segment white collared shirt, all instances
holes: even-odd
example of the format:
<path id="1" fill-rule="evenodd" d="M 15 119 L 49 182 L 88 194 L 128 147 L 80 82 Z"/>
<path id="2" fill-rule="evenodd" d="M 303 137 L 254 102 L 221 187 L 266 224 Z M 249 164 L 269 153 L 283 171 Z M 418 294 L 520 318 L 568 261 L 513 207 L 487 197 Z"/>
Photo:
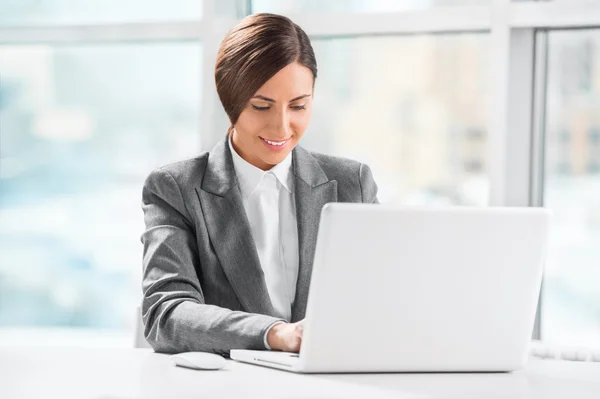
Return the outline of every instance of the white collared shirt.
<path id="1" fill-rule="evenodd" d="M 246 214 L 249 222 L 270 298 L 277 315 L 287 321 L 291 321 L 291 309 L 295 296 L 299 265 L 298 235 L 292 167 L 292 152 L 280 163 L 268 171 L 263 171 L 244 160 L 234 149 L 230 137 L 229 144 Z"/>

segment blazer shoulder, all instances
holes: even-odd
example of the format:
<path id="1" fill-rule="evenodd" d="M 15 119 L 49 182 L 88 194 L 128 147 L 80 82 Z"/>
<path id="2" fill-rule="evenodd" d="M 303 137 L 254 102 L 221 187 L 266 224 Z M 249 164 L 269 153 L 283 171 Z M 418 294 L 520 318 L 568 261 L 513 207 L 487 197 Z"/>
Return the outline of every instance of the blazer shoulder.
<path id="1" fill-rule="evenodd" d="M 329 180 L 336 180 L 338 183 L 338 200 L 341 202 L 377 202 L 377 186 L 373 178 L 370 168 L 365 164 L 358 161 L 346 158 L 328 155 L 309 151 L 310 155 L 315 159 Z"/>
<path id="2" fill-rule="evenodd" d="M 320 166 L 330 180 L 337 180 L 342 183 L 349 182 L 354 182 L 358 183 L 361 163 L 358 161 L 347 158 L 329 155 L 311 151 L 309 152 Z"/>
<path id="3" fill-rule="evenodd" d="M 201 181 L 205 173 L 209 152 L 204 152 L 196 157 L 175 162 L 161 166 L 153 170 L 146 180 L 150 180 L 157 177 L 157 176 L 168 175 L 174 179 L 179 185 L 186 186 L 188 183 Z"/>

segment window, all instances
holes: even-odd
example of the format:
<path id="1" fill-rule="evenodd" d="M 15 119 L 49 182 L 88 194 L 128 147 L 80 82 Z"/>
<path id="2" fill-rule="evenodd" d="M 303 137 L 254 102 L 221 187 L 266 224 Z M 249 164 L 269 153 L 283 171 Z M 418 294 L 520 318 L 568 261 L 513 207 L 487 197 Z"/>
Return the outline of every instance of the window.
<path id="1" fill-rule="evenodd" d="M 485 172 L 488 94 L 486 76 L 487 72 L 486 35 L 443 35 L 318 39 L 313 42 L 319 66 L 319 76 L 316 83 L 313 121 L 303 140 L 303 145 L 319 151 L 358 159 L 371 165 L 380 188 L 379 201 L 412 204 L 450 204 L 487 205 L 489 182 Z"/>
<path id="2" fill-rule="evenodd" d="M 76 2 L 64 0 L 5 0 L 0 3 L 0 329 L 13 326 L 60 326 L 129 331 L 140 295 L 142 213 L 140 207 L 142 180 L 156 166 L 195 155 L 221 140 L 228 124 L 215 92 L 213 67 L 218 46 L 228 28 L 249 12 L 288 13 L 312 38 L 319 65 L 313 121 L 302 143 L 308 148 L 362 160 L 370 165 L 379 184 L 381 201 L 405 204 L 444 204 L 514 206 L 547 205 L 555 214 L 541 305 L 541 338 L 572 344 L 597 343 L 600 336 L 600 253 L 600 170 L 600 72 L 598 0 L 513 1 L 509 0 L 253 0 L 122 0 Z"/>
<path id="3" fill-rule="evenodd" d="M 46 45 L 0 46 L 0 70 L 2 93 L 0 111 L 2 115 L 0 161 L 0 326 L 74 326 L 115 329 L 131 328 L 133 312 L 140 299 L 141 247 L 139 239 L 142 231 L 141 188 L 147 174 L 156 166 L 197 153 L 199 146 L 199 81 L 200 45 L 196 42 L 171 43 L 78 45 L 54 47 Z"/>
<path id="4" fill-rule="evenodd" d="M 552 31 L 548 33 L 548 60 L 546 110 L 546 172 L 544 184 L 544 204 L 554 212 L 553 225 L 544 282 L 542 300 L 542 337 L 552 341 L 576 343 L 583 345 L 596 345 L 600 340 L 600 220 L 600 151 L 597 144 L 600 125 L 600 29 L 569 31 Z"/>

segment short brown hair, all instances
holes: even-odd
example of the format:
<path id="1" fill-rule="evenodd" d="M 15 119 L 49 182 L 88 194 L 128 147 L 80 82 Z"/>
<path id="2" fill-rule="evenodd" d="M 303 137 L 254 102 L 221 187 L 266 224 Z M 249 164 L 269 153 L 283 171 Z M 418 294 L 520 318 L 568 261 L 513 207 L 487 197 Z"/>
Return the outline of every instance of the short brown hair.
<path id="1" fill-rule="evenodd" d="M 222 42 L 218 52 L 215 68 L 215 79 L 217 91 L 221 102 L 230 120 L 232 126 L 236 123 L 247 102 L 265 82 L 286 66 L 297 61 L 311 70 L 315 80 L 317 75 L 317 66 L 314 52 L 307 34 L 297 25 L 288 18 L 280 15 L 265 13 L 260 13 L 246 17 L 230 30 Z"/>

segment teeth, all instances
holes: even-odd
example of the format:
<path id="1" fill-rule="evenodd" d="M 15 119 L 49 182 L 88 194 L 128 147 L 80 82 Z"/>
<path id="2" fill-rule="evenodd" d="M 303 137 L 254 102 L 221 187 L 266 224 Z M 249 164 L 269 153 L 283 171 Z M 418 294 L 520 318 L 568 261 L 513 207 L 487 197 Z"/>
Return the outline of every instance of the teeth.
<path id="1" fill-rule="evenodd" d="M 264 139 L 268 144 L 276 146 L 280 146 L 284 145 L 287 141 L 288 140 L 281 142 L 275 142 Z"/>

